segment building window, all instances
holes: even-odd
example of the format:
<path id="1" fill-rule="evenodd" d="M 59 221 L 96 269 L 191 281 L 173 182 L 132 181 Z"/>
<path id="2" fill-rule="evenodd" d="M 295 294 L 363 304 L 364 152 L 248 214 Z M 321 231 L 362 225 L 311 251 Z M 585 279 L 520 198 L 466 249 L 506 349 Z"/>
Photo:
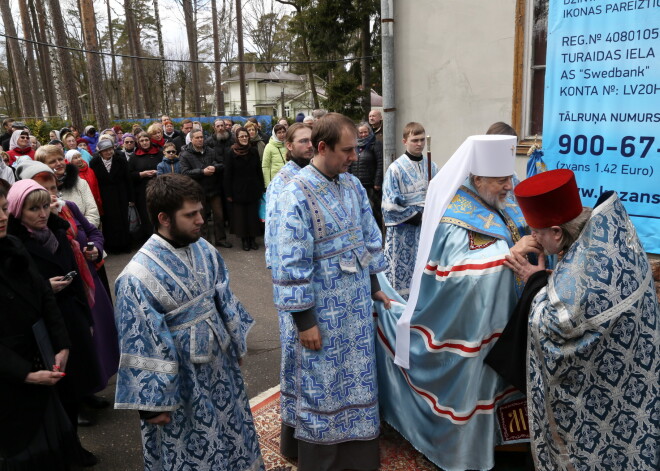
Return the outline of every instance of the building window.
<path id="1" fill-rule="evenodd" d="M 530 54 L 528 70 L 529 82 L 529 108 L 528 129 L 527 136 L 541 135 L 543 127 L 543 112 L 544 86 L 546 66 L 547 35 L 548 17 L 548 8 L 549 0 L 533 0 L 533 9 L 532 22 L 530 29 L 530 42 L 529 44 Z"/>
<path id="2" fill-rule="evenodd" d="M 547 30 L 549 0 L 517 0 L 517 10 L 515 56 L 516 69 L 514 82 L 513 124 L 522 140 L 529 139 L 542 135 L 543 121 L 544 83 L 546 66 Z"/>
<path id="3" fill-rule="evenodd" d="M 285 108 L 285 117 L 287 118 L 291 117 L 291 109 L 289 105 L 286 105 Z"/>

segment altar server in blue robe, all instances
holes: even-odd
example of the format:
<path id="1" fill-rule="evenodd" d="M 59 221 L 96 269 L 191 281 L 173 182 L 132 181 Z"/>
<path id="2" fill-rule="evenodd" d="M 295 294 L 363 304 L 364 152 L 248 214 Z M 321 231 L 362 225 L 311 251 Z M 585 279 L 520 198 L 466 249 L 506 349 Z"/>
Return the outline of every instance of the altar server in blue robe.
<path id="1" fill-rule="evenodd" d="M 541 173 L 520 183 L 514 191 L 534 236 L 547 254 L 563 253 L 563 257 L 551 274 L 546 272 L 544 264 L 532 265 L 519 253 L 507 257 L 508 263 L 526 282 L 522 300 L 529 299 L 520 313 L 520 324 L 528 327 L 525 338 L 527 397 L 532 448 L 536 469 L 542 471 L 569 470 L 631 470 L 648 471 L 660 469 L 660 383 L 657 376 L 660 366 L 660 310 L 649 262 L 632 223 L 617 194 L 613 192 L 603 193 L 593 209 L 583 208 L 573 172 L 564 168 Z M 501 342 L 510 331 L 508 325 Z"/>
<path id="2" fill-rule="evenodd" d="M 229 289 L 228 274 L 222 257 L 210 243 L 201 238 L 203 189 L 189 177 L 176 174 L 158 176 L 147 188 L 146 195 L 149 214 L 157 229 L 122 272 L 116 282 L 116 319 L 119 333 L 121 356 L 116 389 L 115 408 L 140 410 L 145 470 L 221 470 L 256 471 L 264 468 L 247 396 L 239 366 L 240 358 L 246 354 L 246 336 L 254 321 Z"/>
<path id="3" fill-rule="evenodd" d="M 264 238 L 266 265 L 270 269 L 272 265 L 270 261 L 270 249 L 271 239 L 275 236 L 276 224 L 272 217 L 273 209 L 281 191 L 300 170 L 308 165 L 314 154 L 311 138 L 312 127 L 308 124 L 299 123 L 295 123 L 287 129 L 285 137 L 285 145 L 287 149 L 286 158 L 288 162 L 273 178 L 268 186 L 266 196 L 266 209 L 265 232 Z"/>
<path id="4" fill-rule="evenodd" d="M 274 301 L 279 313 L 282 354 L 281 380 L 282 454 L 298 458 L 298 470 L 306 471 L 376 470 L 379 465 L 378 435 L 380 430 L 372 306 L 372 297 L 390 305 L 374 276 L 385 269 L 381 234 L 373 215 L 366 192 L 357 178 L 347 173 L 350 164 L 356 160 L 357 130 L 351 120 L 337 113 L 329 113 L 314 124 L 311 138 L 315 153 L 311 163 L 300 171 L 281 192 L 272 215 L 276 227 L 271 253 Z"/>
<path id="5" fill-rule="evenodd" d="M 408 299 L 419 239 L 427 189 L 429 184 L 429 174 L 428 157 L 422 156 L 426 141 L 425 130 L 421 124 L 411 121 L 404 127 L 403 142 L 406 152 L 393 162 L 386 171 L 383 183 L 382 211 L 384 223 L 386 227 L 385 248 L 384 252 L 387 264 L 386 276 L 390 284 L 404 299 Z M 437 166 L 431 162 L 431 179 L 437 172 Z"/>
<path id="6" fill-rule="evenodd" d="M 494 465 L 494 449 L 497 445 L 525 440 L 524 434 L 517 433 L 510 437 L 503 437 L 496 411 L 502 405 L 518 399 L 524 405 L 523 395 L 483 363 L 483 359 L 504 328 L 518 299 L 517 287 L 522 288 L 510 270 L 504 266 L 505 257 L 526 232 L 524 219 L 511 193 L 515 159 L 516 137 L 490 135 L 469 137 L 430 183 L 409 303 L 395 302 L 391 310 L 379 310 L 377 351 L 380 398 L 383 418 L 432 461 L 446 471 L 491 469 Z"/>

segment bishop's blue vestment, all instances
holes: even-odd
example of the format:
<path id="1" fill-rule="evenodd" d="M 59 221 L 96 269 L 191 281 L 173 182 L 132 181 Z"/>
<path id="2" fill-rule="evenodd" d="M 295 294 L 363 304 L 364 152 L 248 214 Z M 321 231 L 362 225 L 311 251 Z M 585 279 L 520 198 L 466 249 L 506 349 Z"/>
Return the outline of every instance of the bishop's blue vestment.
<path id="1" fill-rule="evenodd" d="M 485 204 L 467 182 L 457 192 L 436 228 L 432 246 L 421 283 L 418 301 L 411 319 L 410 370 L 393 364 L 397 322 L 405 307 L 403 299 L 392 296 L 396 301 L 390 311 L 384 311 L 378 302 L 378 341 L 377 348 L 380 398 L 383 417 L 428 458 L 446 471 L 491 469 L 494 465 L 494 447 L 503 442 L 496 414 L 499 405 L 523 396 L 482 361 L 506 325 L 523 286 L 503 264 L 509 250 L 526 230 L 522 213 L 511 196 L 507 201 L 505 209 L 498 211 Z M 424 217 L 440 217 L 426 213 Z"/>
<path id="2" fill-rule="evenodd" d="M 182 248 L 175 248 L 158 235 L 152 235 L 117 278 L 115 315 L 119 333 L 121 356 L 116 389 L 115 408 L 171 413 L 171 423 L 161 426 L 141 422 L 145 469 L 154 471 L 217 470 L 255 471 L 264 469 L 258 442 L 238 361 L 247 352 L 246 337 L 253 321 L 229 288 L 228 273 L 221 256 L 213 246 L 203 239 Z"/>
<path id="3" fill-rule="evenodd" d="M 660 310 L 648 259 L 633 225 L 617 195 L 613 193 L 595 208 L 576 242 L 571 246 L 533 302 L 529 319 L 528 411 L 535 468 L 541 471 L 592 470 L 623 471 L 629 470 L 646 471 L 660 470 Z"/>
<path id="4" fill-rule="evenodd" d="M 385 274 L 390 284 L 404 299 L 408 299 L 409 291 L 415 263 L 421 228 L 420 221 L 414 225 L 408 222 L 418 213 L 423 212 L 429 181 L 427 158 L 422 158 L 419 162 L 411 160 L 405 153 L 392 163 L 387 170 L 383 182 L 383 194 L 381 207 L 386 228 L 385 248 L 384 250 L 387 267 Z M 433 162 L 431 179 L 437 172 L 437 166 Z"/>
<path id="5" fill-rule="evenodd" d="M 372 214 L 366 192 L 358 180 L 350 174 L 341 174 L 331 181 L 312 165 L 308 165 L 285 187 L 277 200 L 273 215 L 276 228 L 271 246 L 272 273 L 274 289 L 274 302 L 279 312 L 280 332 L 282 347 L 281 390 L 281 415 L 283 423 L 295 428 L 295 438 L 306 442 L 328 445 L 351 441 L 365 441 L 377 438 L 380 430 L 370 275 L 385 270 L 381 234 Z M 322 348 L 318 351 L 302 348 L 291 313 L 312 309 L 322 336 Z"/>

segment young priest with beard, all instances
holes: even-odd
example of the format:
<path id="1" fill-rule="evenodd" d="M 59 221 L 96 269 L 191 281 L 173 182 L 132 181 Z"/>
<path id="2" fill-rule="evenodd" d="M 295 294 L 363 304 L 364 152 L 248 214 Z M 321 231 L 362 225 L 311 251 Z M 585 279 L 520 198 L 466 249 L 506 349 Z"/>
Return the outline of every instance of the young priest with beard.
<path id="1" fill-rule="evenodd" d="M 266 196 L 266 224 L 265 228 L 264 241 L 266 248 L 266 259 L 267 267 L 271 268 L 269 245 L 269 239 L 275 236 L 275 225 L 271 216 L 276 202 L 281 191 L 292 178 L 303 168 L 308 165 L 314 155 L 314 151 L 311 139 L 312 128 L 309 124 L 296 123 L 287 129 L 285 140 L 285 144 L 287 148 L 287 152 L 286 157 L 288 161 L 286 165 L 278 172 L 268 186 Z"/>
<path id="2" fill-rule="evenodd" d="M 247 351 L 246 336 L 254 321 L 229 289 L 228 272 L 221 256 L 211 244 L 201 237 L 204 192 L 198 183 L 184 175 L 170 174 L 156 177 L 147 187 L 147 203 L 156 231 L 129 263 L 116 282 L 116 317 L 119 331 L 121 358 L 117 381 L 115 408 L 140 410 L 145 468 L 149 470 L 210 469 L 259 470 L 264 469 L 239 363 Z"/>

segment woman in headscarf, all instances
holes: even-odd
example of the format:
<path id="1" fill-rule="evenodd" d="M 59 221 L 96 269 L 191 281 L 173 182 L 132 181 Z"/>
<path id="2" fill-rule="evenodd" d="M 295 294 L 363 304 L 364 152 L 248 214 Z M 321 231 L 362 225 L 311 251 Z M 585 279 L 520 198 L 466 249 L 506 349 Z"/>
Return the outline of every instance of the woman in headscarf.
<path id="1" fill-rule="evenodd" d="M 16 181 L 15 172 L 14 168 L 9 165 L 9 157 L 7 153 L 1 150 L 0 151 L 0 157 L 2 157 L 0 160 L 0 178 L 6 181 L 7 183 L 12 184 Z"/>
<path id="2" fill-rule="evenodd" d="M 65 152 L 69 150 L 78 150 L 80 153 L 83 160 L 87 163 L 91 162 L 92 156 L 87 150 L 78 148 L 78 141 L 71 132 L 63 134 L 62 141 L 65 147 Z M 82 138 L 81 141 L 86 142 Z"/>
<path id="3" fill-rule="evenodd" d="M 130 133 L 125 133 L 123 136 L 122 144 L 120 149 L 124 156 L 128 162 L 135 154 L 137 143 L 136 137 Z"/>
<path id="4" fill-rule="evenodd" d="M 269 142 L 265 147 L 261 166 L 262 168 L 264 182 L 266 187 L 279 171 L 286 163 L 286 156 L 287 150 L 284 143 L 287 129 L 284 125 L 278 124 L 273 127 L 272 135 Z"/>
<path id="5" fill-rule="evenodd" d="M 34 159 L 35 151 L 31 146 L 29 138 L 29 131 L 25 130 L 16 130 L 11 135 L 8 154 L 10 158 L 10 166 L 21 156 L 28 156 L 32 159 Z"/>
<path id="6" fill-rule="evenodd" d="M 152 138 L 147 133 L 143 132 L 137 136 L 138 147 L 133 158 L 128 163 L 128 170 L 133 189 L 133 198 L 141 223 L 140 231 L 137 235 L 137 240 L 141 242 L 147 239 L 153 232 L 153 227 L 149 219 L 146 202 L 146 187 L 150 180 L 157 176 L 157 167 L 163 158 L 162 148 L 153 142 Z"/>
<path id="7" fill-rule="evenodd" d="M 101 218 L 103 234 L 105 239 L 105 247 L 108 252 L 126 252 L 130 250 L 130 240 L 128 216 L 128 207 L 131 196 L 130 184 L 128 174 L 128 164 L 123 157 L 117 159 L 111 141 L 103 140 L 100 144 L 98 153 L 92 160 L 89 165 L 94 172 L 99 186 L 100 195 L 103 202 L 103 214 Z"/>
<path id="8" fill-rule="evenodd" d="M 224 182 L 225 195 L 232 208 L 231 219 L 231 232 L 241 238 L 243 251 L 259 249 L 255 239 L 260 230 L 259 215 L 259 204 L 264 191 L 263 175 L 261 171 L 257 149 L 250 144 L 248 131 L 242 127 L 236 131 L 237 141 L 231 148 L 229 158 L 225 161 Z"/>
<path id="9" fill-rule="evenodd" d="M 72 201 L 76 204 L 85 217 L 93 224 L 98 227 L 101 221 L 100 216 L 100 212 L 92 192 L 88 183 L 79 177 L 79 172 L 77 167 L 71 164 L 67 164 L 64 158 L 62 151 L 56 146 L 47 145 L 41 147 L 35 155 L 35 160 L 43 163 L 52 169 L 57 179 L 58 188 L 65 200 Z M 17 174 L 21 179 L 30 178 L 25 176 L 25 172 L 23 168 L 25 164 L 17 166 Z"/>
<path id="10" fill-rule="evenodd" d="M 57 393 L 56 385 L 66 376 L 70 342 L 63 318 L 50 285 L 39 273 L 35 264 L 19 240 L 7 234 L 8 213 L 7 190 L 4 185 L 0 185 L 0 306 L 0 347 L 3 357 L 0 367 L 0 400 L 5 406 L 0 409 L 0 454 L 3 458 L 1 468 L 22 471 L 41 469 L 64 471 L 69 469 L 70 460 L 77 445 L 72 425 L 63 409 Z M 55 354 L 51 363 L 42 357 L 32 329 L 35 324 L 44 325 L 47 340 Z"/>
<path id="11" fill-rule="evenodd" d="M 88 164 L 82 157 L 81 152 L 77 149 L 73 149 L 66 152 L 65 156 L 65 160 L 69 162 L 73 167 L 77 168 L 79 177 L 87 182 L 94 198 L 100 215 L 103 215 L 102 202 L 97 179 L 94 173 L 90 168 Z M 67 176 L 71 173 L 72 176 L 75 172 L 73 168 L 68 169 L 68 164 L 66 172 Z"/>
<path id="12" fill-rule="evenodd" d="M 96 147 L 99 138 L 99 134 L 93 126 L 89 125 L 84 128 L 84 134 L 82 137 L 88 144 L 88 152 L 92 153 L 96 152 Z"/>
<path id="13" fill-rule="evenodd" d="M 80 402 L 82 397 L 93 392 L 100 384 L 99 368 L 92 337 L 93 320 L 89 306 L 88 296 L 90 292 L 89 281 L 93 285 L 89 271 L 81 270 L 75 258 L 82 255 L 74 252 L 74 247 L 67 236 L 69 224 L 51 212 L 51 199 L 49 193 L 34 180 L 28 179 L 19 181 L 12 186 L 8 194 L 9 210 L 8 233 L 20 239 L 34 261 L 41 276 L 50 283 L 59 311 L 65 313 L 64 320 L 71 343 L 70 353 L 66 366 L 67 376 L 58 382 L 58 390 L 63 406 L 74 429 L 76 429 Z M 95 464 L 96 457 L 78 445 L 86 465 Z"/>
<path id="14" fill-rule="evenodd" d="M 71 244 L 76 260 L 78 271 L 83 280 L 94 323 L 94 332 L 93 337 L 95 349 L 99 360 L 101 383 L 94 392 L 98 392 L 106 387 L 109 379 L 117 372 L 119 357 L 117 330 L 114 321 L 114 311 L 107 286 L 107 277 L 105 273 L 103 257 L 104 238 L 101 232 L 85 218 L 78 208 L 75 203 L 58 198 L 58 191 L 55 176 L 49 168 L 43 170 L 30 177 L 48 190 L 51 196 L 51 211 L 70 224 L 67 230 L 67 237 Z M 105 284 L 101 276 L 105 277 Z"/>

